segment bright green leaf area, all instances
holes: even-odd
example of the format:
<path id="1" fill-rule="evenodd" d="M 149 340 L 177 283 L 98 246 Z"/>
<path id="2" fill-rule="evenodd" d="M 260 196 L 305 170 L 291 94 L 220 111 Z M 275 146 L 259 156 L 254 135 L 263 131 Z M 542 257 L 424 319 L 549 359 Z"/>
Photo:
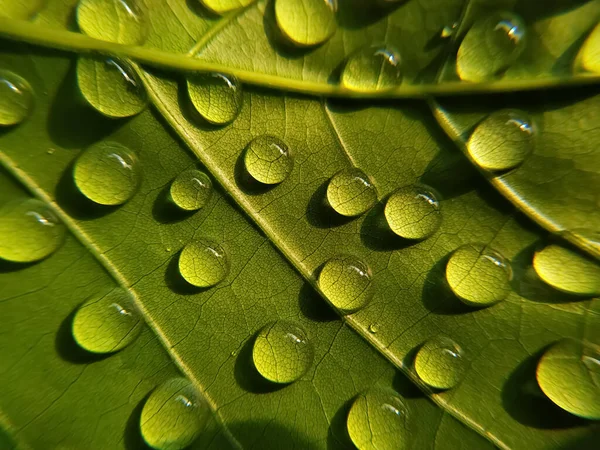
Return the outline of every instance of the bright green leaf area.
<path id="1" fill-rule="evenodd" d="M 88 105 L 77 88 L 77 55 L 2 42 L 0 60 L 2 67 L 24 77 L 35 93 L 35 107 L 24 123 L 0 130 L 0 202 L 33 196 L 47 203 L 69 229 L 65 244 L 46 260 L 25 266 L 0 264 L 0 316 L 6 324 L 0 332 L 0 426 L 0 446 L 13 441 L 24 448 L 144 448 L 138 425 L 144 401 L 156 387 L 172 377 L 186 376 L 210 406 L 212 420 L 191 448 L 352 448 L 345 421 L 356 395 L 371 388 L 395 390 L 407 407 L 408 449 L 485 448 L 493 443 L 504 449 L 587 448 L 598 436 L 598 424 L 569 414 L 546 398 L 536 382 L 536 365 L 545 348 L 563 337 L 599 344 L 593 299 L 566 294 L 541 281 L 533 265 L 534 254 L 553 232 L 565 230 L 583 238 L 571 239 L 589 252 L 598 226 L 598 98 L 593 87 L 498 99 L 488 96 L 440 101 L 429 106 L 417 101 L 388 102 L 329 100 L 244 85 L 239 112 L 230 125 L 214 126 L 197 116 L 189 99 L 184 75 L 144 69 L 127 60 L 145 88 L 152 107 L 131 119 L 109 119 Z M 196 56 L 198 60 L 252 73 L 311 86 L 326 86 L 346 56 L 367 45 L 392 45 L 402 57 L 403 85 L 446 81 L 454 63 L 448 53 L 490 1 L 408 0 L 404 2 L 339 1 L 335 34 L 319 47 L 296 49 L 281 41 L 272 3 L 258 1 L 220 18 L 192 2 L 143 0 L 147 30 L 143 49 Z M 502 77 L 526 83 L 550 73 L 569 78 L 570 62 L 600 12 L 597 1 L 555 1 L 546 9 L 531 0 L 515 9 L 529 25 L 530 45 Z M 119 352 L 95 357 L 76 346 L 69 329 L 77 306 L 114 287 L 129 290 L 145 324 L 139 338 Z M 507 107 L 524 110 L 535 120 L 536 148 L 514 172 L 482 176 L 465 155 L 471 129 L 489 113 Z M 82 151 L 100 143 L 115 143 L 136 153 L 142 183 L 120 206 L 102 206 L 84 197 L 73 182 L 73 167 Z M 467 244 L 491 249 L 511 265 L 510 293 L 492 306 L 476 309 L 460 301 L 446 283 L 446 264 L 455 250 Z M 314 352 L 309 368 L 291 384 L 272 384 L 260 376 L 251 360 L 256 335 L 275 320 L 301 327 Z M 319 272 L 327 260 L 342 255 L 351 255 L 366 265 L 375 292 L 364 307 L 348 315 L 329 306 L 317 287 Z M 416 184 L 428 186 L 438 194 L 440 222 L 421 240 L 406 240 L 390 232 L 384 211 L 387 198 L 398 189 Z M 422 343 L 442 334 L 461 348 L 461 380 L 445 391 L 433 391 L 420 381 L 411 365 Z M 357 218 L 339 216 L 326 203 L 328 180 L 342 169 L 360 168 L 376 188 L 378 203 Z M 264 185 L 246 177 L 243 152 L 251 141 L 265 134 L 283 141 L 294 161 L 280 184 Z M 227 256 L 228 271 L 216 286 L 196 288 L 182 279 L 178 259 L 185 246 L 198 240 L 216 242 Z M 198 212 L 179 211 L 169 200 L 171 182 L 190 168 L 209 173 L 215 190 Z M 76 0 L 51 0 L 33 22 L 42 30 L 77 30 L 71 20 Z M 483 290 L 496 273 L 475 262 L 460 271 Z M 359 439 L 376 447 L 380 418 Z M 458 20 L 456 35 L 443 42 L 440 30 Z M 117 100 L 97 98 L 99 104 L 119 108 Z M 513 11 L 514 0 L 494 3 Z M 557 39 L 557 29 L 568 29 L 567 37 Z"/>

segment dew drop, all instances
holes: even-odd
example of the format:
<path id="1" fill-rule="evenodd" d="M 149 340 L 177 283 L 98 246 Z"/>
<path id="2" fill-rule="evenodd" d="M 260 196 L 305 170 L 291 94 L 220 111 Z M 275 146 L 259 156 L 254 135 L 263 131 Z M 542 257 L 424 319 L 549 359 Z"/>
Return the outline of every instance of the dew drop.
<path id="1" fill-rule="evenodd" d="M 508 170 L 520 165 L 533 150 L 535 142 L 535 127 L 532 120 L 524 112 L 512 110 L 502 110 L 491 114 L 478 125 L 468 140 L 467 147 L 470 156 L 479 167 L 492 171 Z"/>
<path id="2" fill-rule="evenodd" d="M 410 448 L 410 433 L 408 428 L 409 414 L 408 408 L 401 398 L 393 391 L 374 389 L 358 395 L 351 406 L 347 419 L 347 428 L 349 436 L 358 450 L 397 450 Z"/>
<path id="3" fill-rule="evenodd" d="M 387 201 L 385 206 L 384 213 L 388 224 L 391 230 L 397 235 L 403 238 L 417 240 L 424 239 L 430 236 L 439 228 L 442 219 L 441 215 L 439 202 L 432 188 L 422 185 L 415 185 L 399 189 L 392 194 Z"/>
<path id="4" fill-rule="evenodd" d="M 563 292 L 576 295 L 586 295 L 590 296 L 600 294 L 600 265 L 590 258 L 576 251 L 559 245 L 552 244 L 535 253 L 533 264 L 535 270 L 537 274 L 544 282 L 557 289 Z"/>
<path id="5" fill-rule="evenodd" d="M 314 46 L 322 43 L 331 38 L 337 29 L 337 25 L 335 15 L 337 8 L 337 0 L 275 0 L 275 15 L 278 26 L 284 36 L 295 45 L 301 47 Z"/>
<path id="6" fill-rule="evenodd" d="M 96 203 L 103 205 L 120 205 L 129 200 L 136 193 L 141 177 L 139 163 L 133 152 L 126 147 L 118 143 L 110 142 L 100 142 L 91 146 L 82 153 L 75 162 L 74 171 L 74 180 L 77 187 L 87 198 Z"/>
<path id="7" fill-rule="evenodd" d="M 132 298 L 125 290 L 115 289 L 105 295 L 93 298 L 84 303 L 77 311 L 73 319 L 72 330 L 75 341 L 85 350 L 95 353 L 111 353 L 122 349 L 134 341 L 142 329 L 142 325 L 139 315 L 133 306 Z"/>
<path id="8" fill-rule="evenodd" d="M 482 81 L 493 77 L 513 64 L 522 53 L 526 44 L 526 27 L 522 19 L 517 15 L 507 12 L 499 12 L 475 22 L 464 38 L 459 48 L 457 58 L 457 72 L 461 79 L 467 81 Z"/>
<path id="9" fill-rule="evenodd" d="M 440 34 L 442 38 L 446 39 L 452 37 L 455 33 L 458 27 L 458 22 L 455 22 L 450 25 L 444 26 Z"/>
<path id="10" fill-rule="evenodd" d="M 264 184 L 278 184 L 285 180 L 291 172 L 293 167 L 293 158 L 287 145 L 281 139 L 268 135 L 262 135 L 251 141 L 246 148 L 244 158 L 245 167 L 249 174 L 257 181 Z"/>
<path id="11" fill-rule="evenodd" d="M 144 42 L 148 34 L 148 24 L 140 1 L 133 0 L 80 0 L 77 9 L 77 22 L 80 29 L 86 34 L 94 38 L 126 45 L 138 45 Z"/>
<path id="12" fill-rule="evenodd" d="M 380 327 L 379 324 L 375 323 L 371 323 L 368 328 L 368 329 L 371 334 L 375 334 L 378 333 Z"/>
<path id="13" fill-rule="evenodd" d="M 83 97 L 92 107 L 105 116 L 115 118 L 129 117 L 138 114 L 148 106 L 148 96 L 141 80 L 131 66 L 124 61 L 115 58 L 101 59 L 86 57 L 80 57 L 77 64 L 77 77 L 79 89 Z"/>
<path id="14" fill-rule="evenodd" d="M 318 279 L 319 287 L 323 293 L 335 308 L 345 314 L 354 312 L 362 308 L 370 301 L 374 294 L 374 288 L 370 269 L 366 264 L 357 258 L 352 256 L 339 256 L 333 258 L 326 262 L 321 271 Z"/>
<path id="15" fill-rule="evenodd" d="M 547 397 L 557 405 L 570 413 L 584 418 L 596 420 L 600 419 L 600 348 L 596 345 L 587 345 L 571 340 L 563 340 L 554 344 L 545 351 L 538 364 L 536 375 L 539 386 Z"/>
<path id="16" fill-rule="evenodd" d="M 205 173 L 195 169 L 191 169 L 183 172 L 177 176 L 170 186 L 170 196 L 173 202 L 181 209 L 187 211 L 195 211 L 205 206 L 210 199 L 212 194 L 213 188 L 211 180 Z"/>
<path id="17" fill-rule="evenodd" d="M 34 102 L 34 98 L 32 90 L 29 84 L 21 77 L 9 71 L 0 70 L 0 126 L 7 126 L 19 124 L 28 117 L 33 108 Z"/>
<path id="18" fill-rule="evenodd" d="M 312 364 L 314 353 L 314 349 L 304 330 L 294 323 L 285 321 L 276 321 L 263 328 L 259 333 L 254 343 L 252 356 L 255 367 L 264 378 L 275 383 L 290 383 L 295 381 L 305 374 Z"/>
<path id="19" fill-rule="evenodd" d="M 455 386 L 461 379 L 464 373 L 465 367 L 465 363 L 462 349 L 451 339 L 445 336 L 438 335 L 430 339 L 423 344 L 418 351 L 415 358 L 414 365 L 415 370 L 420 379 L 429 386 L 435 389 L 449 389 Z"/>
<path id="20" fill-rule="evenodd" d="M 230 11 L 242 8 L 254 2 L 256 0 L 200 0 L 200 3 L 206 7 L 209 10 L 217 14 L 223 14 Z"/>
<path id="21" fill-rule="evenodd" d="M 9 202 L 0 208 L 0 258 L 9 261 L 23 263 L 38 261 L 48 256 L 57 250 L 62 244 L 65 238 L 65 228 L 55 215 L 43 202 L 36 199 L 28 199 Z"/>
<path id="22" fill-rule="evenodd" d="M 47 0 L 0 0 L 0 17 L 7 17 L 13 19 L 17 19 L 26 20 L 30 19 L 44 7 L 46 6 Z"/>
<path id="23" fill-rule="evenodd" d="M 179 270 L 182 277 L 189 283 L 194 286 L 201 287 L 210 287 L 216 285 L 225 278 L 229 271 L 229 262 L 226 254 L 221 245 L 216 242 L 206 238 L 202 238 L 194 241 L 185 246 L 179 257 Z"/>
<path id="24" fill-rule="evenodd" d="M 600 73 L 600 22 L 587 37 L 578 54 L 576 61 L 580 69 L 595 73 Z"/>
<path id="25" fill-rule="evenodd" d="M 142 410 L 140 421 L 140 428 L 141 434 L 146 443 L 154 449 L 167 450 L 182 450 L 194 442 L 204 429 L 210 418 L 210 411 L 209 407 L 189 381 L 183 378 L 173 378 L 160 385 L 149 397 Z"/>
<path id="26" fill-rule="evenodd" d="M 208 122 L 215 125 L 224 125 L 233 121 L 237 116 L 241 110 L 243 95 L 242 89 L 240 84 L 234 76 L 217 73 L 210 73 L 206 74 L 196 74 L 187 79 L 188 92 L 193 105 L 200 115 Z"/>
<path id="27" fill-rule="evenodd" d="M 511 291 L 510 283 L 512 272 L 509 263 L 496 251 L 480 244 L 465 244 L 453 252 L 446 266 L 446 278 L 451 289 L 457 297 L 467 304 L 473 306 L 488 306 L 506 298 Z"/>
<path id="28" fill-rule="evenodd" d="M 401 62 L 400 57 L 396 51 L 389 48 L 368 47 L 359 50 L 351 55 L 349 57 L 342 71 L 340 80 L 343 87 L 356 92 L 362 92 L 385 91 L 392 89 L 402 81 Z"/>
<path id="29" fill-rule="evenodd" d="M 375 187 L 367 175 L 359 169 L 354 168 L 344 169 L 335 174 L 330 181 L 327 188 L 327 199 L 332 208 L 338 213 L 344 216 L 357 216 L 362 214 L 373 207 L 377 201 L 377 192 Z"/>

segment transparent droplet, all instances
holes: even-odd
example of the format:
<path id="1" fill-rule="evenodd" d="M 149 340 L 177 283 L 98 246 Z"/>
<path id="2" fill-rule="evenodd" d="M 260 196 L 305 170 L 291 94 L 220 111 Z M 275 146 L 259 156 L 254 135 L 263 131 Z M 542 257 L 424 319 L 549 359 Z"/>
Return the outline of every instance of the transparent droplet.
<path id="1" fill-rule="evenodd" d="M 363 92 L 384 91 L 392 89 L 398 85 L 402 79 L 401 62 L 400 57 L 396 51 L 390 48 L 366 47 L 350 55 L 343 69 L 340 80 L 343 87 L 356 92 Z"/>
<path id="2" fill-rule="evenodd" d="M 33 92 L 29 84 L 21 77 L 11 72 L 4 70 L 0 70 L 0 126 L 8 126 L 20 123 L 31 114 L 34 104 L 34 99 Z"/>
<path id="3" fill-rule="evenodd" d="M 183 172 L 177 176 L 170 186 L 170 196 L 173 202 L 181 209 L 187 211 L 195 211 L 205 206 L 211 197 L 213 190 L 212 182 L 207 174 L 195 169 L 191 169 Z"/>
<path id="4" fill-rule="evenodd" d="M 600 294 L 600 264 L 588 257 L 574 250 L 558 245 L 552 244 L 535 253 L 533 264 L 535 270 L 538 276 L 546 283 L 560 291 L 576 295 L 587 295 L 591 296 Z"/>
<path id="5" fill-rule="evenodd" d="M 229 11 L 239 9 L 248 5 L 252 3 L 257 0 L 199 0 L 201 4 L 211 11 L 218 14 L 223 14 Z"/>
<path id="6" fill-rule="evenodd" d="M 280 183 L 286 179 L 292 171 L 293 165 L 293 158 L 287 145 L 281 139 L 268 135 L 262 135 L 251 141 L 246 148 L 244 158 L 245 167 L 249 174 L 257 181 L 264 184 L 275 184 Z"/>
<path id="7" fill-rule="evenodd" d="M 371 323 L 368 328 L 369 332 L 373 334 L 376 334 L 379 330 L 380 327 L 379 324 L 375 323 Z"/>
<path id="8" fill-rule="evenodd" d="M 576 63 L 579 69 L 595 73 L 600 73 L 600 22 L 588 36 L 581 48 L 576 59 Z"/>
<path id="9" fill-rule="evenodd" d="M 374 288 L 370 269 L 366 264 L 357 258 L 352 256 L 339 256 L 333 258 L 326 262 L 321 271 L 318 279 L 319 287 L 323 293 L 336 309 L 343 313 L 349 313 L 354 312 L 362 308 L 370 301 L 374 294 Z"/>
<path id="10" fill-rule="evenodd" d="M 338 213 L 344 216 L 357 216 L 362 214 L 373 207 L 377 201 L 377 190 L 367 175 L 359 169 L 355 168 L 344 169 L 334 175 L 330 181 L 327 188 L 327 199 L 332 208 Z"/>
<path id="11" fill-rule="evenodd" d="M 103 205 L 120 205 L 129 200 L 137 191 L 141 178 L 141 170 L 140 165 L 134 153 L 126 147 L 118 143 L 109 141 L 96 143 L 84 151 L 77 159 L 74 168 L 74 180 L 77 187 L 87 198 L 96 203 Z"/>
<path id="12" fill-rule="evenodd" d="M 291 322 L 281 321 L 276 321 L 263 328 L 258 334 L 253 347 L 253 362 L 259 373 L 266 379 L 276 383 L 290 383 L 299 379 L 311 366 L 314 355 L 314 349 L 304 330 L 299 326 Z"/>
<path id="13" fill-rule="evenodd" d="M 112 353 L 124 348 L 136 339 L 142 328 L 142 323 L 139 315 L 133 306 L 131 295 L 121 289 L 116 289 L 104 295 L 92 298 L 79 307 L 73 319 L 72 330 L 75 341 L 85 350 L 95 353 Z"/>
<path id="14" fill-rule="evenodd" d="M 207 122 L 217 125 L 223 125 L 232 122 L 237 116 L 241 109 L 242 104 L 243 94 L 241 85 L 234 76 L 217 73 L 208 73 L 204 74 L 198 74 L 188 77 L 187 83 L 189 96 L 195 108 L 198 112 Z"/>
<path id="15" fill-rule="evenodd" d="M 210 287 L 216 285 L 225 278 L 229 271 L 229 262 L 226 254 L 221 245 L 216 242 L 206 238 L 202 238 L 192 242 L 185 246 L 179 257 L 179 269 L 180 273 L 185 280 L 192 285 L 199 287 Z"/>
<path id="16" fill-rule="evenodd" d="M 442 219 L 439 202 L 432 188 L 422 185 L 415 185 L 399 189 L 390 196 L 386 203 L 384 211 L 387 222 L 391 230 L 397 235 L 406 239 L 423 239 L 432 235 L 440 226 Z"/>
<path id="17" fill-rule="evenodd" d="M 154 449 L 167 450 L 180 450 L 186 448 L 195 441 L 202 432 L 210 419 L 211 412 L 206 402 L 188 380 L 183 378 L 173 378 L 160 385 L 150 396 L 143 407 L 140 420 L 140 428 L 141 434 L 146 443 Z"/>
<path id="18" fill-rule="evenodd" d="M 27 199 L 9 202 L 0 208 L 0 258 L 9 261 L 22 263 L 38 261 L 48 256 L 57 250 L 65 240 L 65 227 L 50 209 L 43 202 L 36 199 Z"/>
<path id="19" fill-rule="evenodd" d="M 414 363 L 414 367 L 417 374 L 421 380 L 429 386 L 435 389 L 449 389 L 455 386 L 461 379 L 465 370 L 465 363 L 462 350 L 458 344 L 446 336 L 439 335 L 427 340 L 418 351 Z"/>
<path id="20" fill-rule="evenodd" d="M 81 31 L 94 38 L 126 45 L 140 45 L 146 40 L 148 33 L 148 24 L 145 12 L 140 1 L 134 0 L 80 0 L 77 9 L 77 22 Z"/>
<path id="21" fill-rule="evenodd" d="M 454 35 L 458 27 L 458 22 L 455 22 L 450 25 L 444 26 L 441 32 L 441 37 L 445 39 L 450 37 Z"/>
<path id="22" fill-rule="evenodd" d="M 570 413 L 584 418 L 596 420 L 600 419 L 600 348 L 594 344 L 587 345 L 580 342 L 569 340 L 563 340 L 554 344 L 545 351 L 538 364 L 536 376 L 539 385 L 545 395 L 557 405 Z"/>
<path id="23" fill-rule="evenodd" d="M 411 434 L 409 430 L 409 423 L 410 417 L 408 407 L 400 397 L 394 392 L 381 389 L 374 389 L 358 395 L 351 407 L 347 419 L 347 428 L 349 436 L 358 450 L 392 450 L 411 449 Z"/>
<path id="24" fill-rule="evenodd" d="M 303 47 L 318 45 L 328 40 L 335 33 L 337 26 L 335 15 L 337 8 L 337 0 L 275 0 L 275 15 L 277 24 L 283 35 L 295 45 Z"/>
<path id="25" fill-rule="evenodd" d="M 535 127 L 530 117 L 523 112 L 514 110 L 501 110 L 490 115 L 478 124 L 468 140 L 467 147 L 470 156 L 477 165 L 484 169 L 492 171 L 508 170 L 520 165 L 533 150 L 535 142 Z"/>
<path id="26" fill-rule="evenodd" d="M 105 116 L 115 118 L 129 117 L 138 114 L 148 106 L 148 98 L 146 90 L 141 80 L 131 66 L 124 61 L 115 58 L 101 59 L 86 57 L 79 57 L 77 65 L 77 77 L 79 89 L 83 97 L 92 107 Z"/>
<path id="27" fill-rule="evenodd" d="M 499 12 L 475 22 L 464 38 L 459 48 L 457 58 L 457 72 L 461 79 L 468 81 L 482 81 L 493 77 L 513 64 L 522 53 L 526 44 L 526 27 L 522 19 L 513 13 L 505 12 Z"/>
<path id="28" fill-rule="evenodd" d="M 512 272 L 509 264 L 498 252 L 481 244 L 466 244 L 454 251 L 449 260 L 446 267 L 446 278 L 450 287 L 456 296 L 465 303 L 474 306 L 488 306 L 506 298 L 511 291 L 510 283 Z"/>
<path id="29" fill-rule="evenodd" d="M 46 5 L 48 0 L 0 0 L 0 17 L 7 17 L 13 19 L 27 20 L 32 18 Z"/>

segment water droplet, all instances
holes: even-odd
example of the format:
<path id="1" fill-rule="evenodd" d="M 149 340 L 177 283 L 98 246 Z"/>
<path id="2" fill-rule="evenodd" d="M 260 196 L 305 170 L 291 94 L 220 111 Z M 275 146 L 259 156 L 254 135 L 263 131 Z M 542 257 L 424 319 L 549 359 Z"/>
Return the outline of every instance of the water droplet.
<path id="1" fill-rule="evenodd" d="M 299 379 L 311 366 L 314 354 L 314 349 L 304 330 L 294 323 L 283 321 L 276 321 L 263 328 L 258 334 L 253 347 L 253 361 L 258 372 L 266 379 L 276 383 L 290 383 Z"/>
<path id="2" fill-rule="evenodd" d="M 454 251 L 449 260 L 446 267 L 446 277 L 449 285 L 455 295 L 465 303 L 472 306 L 488 306 L 506 298 L 511 291 L 510 283 L 512 272 L 509 263 L 496 251 L 480 244 L 466 244 Z"/>
<path id="3" fill-rule="evenodd" d="M 337 8 L 337 0 L 275 0 L 275 15 L 278 26 L 284 36 L 294 44 L 302 47 L 318 45 L 328 40 L 335 33 L 337 26 L 335 15 Z"/>
<path id="4" fill-rule="evenodd" d="M 583 70 L 595 73 L 600 73 L 600 22 L 588 36 L 581 48 L 576 59 L 576 66 Z"/>
<path id="5" fill-rule="evenodd" d="M 119 205 L 124 203 L 134 195 L 139 185 L 141 177 L 139 163 L 134 153 L 119 143 L 109 141 L 96 143 L 84 151 L 77 159 L 74 168 L 74 179 L 76 185 L 83 195 L 94 202 L 103 205 Z"/>
<path id="6" fill-rule="evenodd" d="M 183 172 L 177 176 L 170 186 L 170 196 L 173 202 L 181 209 L 187 211 L 195 211 L 206 205 L 212 194 L 213 189 L 211 180 L 205 173 L 195 169 L 191 169 Z"/>
<path id="7" fill-rule="evenodd" d="M 522 19 L 516 15 L 508 12 L 500 12 L 491 15 L 484 19 L 475 22 L 464 38 L 459 48 L 457 58 L 457 72 L 461 79 L 468 81 L 481 81 L 491 78 L 512 65 L 523 52 L 526 42 L 526 28 Z"/>
<path id="8" fill-rule="evenodd" d="M 373 334 L 376 334 L 379 330 L 380 327 L 379 324 L 375 323 L 371 323 L 368 328 L 369 332 Z"/>
<path id="9" fill-rule="evenodd" d="M 536 375 L 539 386 L 547 397 L 560 407 L 572 414 L 585 418 L 596 420 L 600 419 L 600 390 L 598 381 L 600 380 L 600 348 L 596 345 L 587 345 L 571 340 L 562 340 L 548 348 L 539 361 Z"/>
<path id="10" fill-rule="evenodd" d="M 229 262 L 226 254 L 221 245 L 214 241 L 203 238 L 192 242 L 185 246 L 180 255 L 179 260 L 179 269 L 180 273 L 185 280 L 193 286 L 202 287 L 210 287 L 216 285 L 225 278 L 229 271 Z"/>
<path id="11" fill-rule="evenodd" d="M 414 367 L 417 374 L 422 381 L 431 387 L 437 389 L 449 389 L 455 386 L 461 379 L 465 370 L 465 362 L 463 358 L 463 351 L 453 340 L 445 336 L 438 335 L 426 341 L 418 351 L 414 363 Z"/>
<path id="12" fill-rule="evenodd" d="M 327 199 L 332 208 L 338 213 L 344 216 L 357 216 L 362 214 L 373 207 L 377 201 L 377 192 L 375 187 L 366 174 L 359 169 L 355 168 L 344 169 L 334 175 L 330 181 L 327 188 Z"/>
<path id="13" fill-rule="evenodd" d="M 77 9 L 77 22 L 80 29 L 86 34 L 94 38 L 129 45 L 138 45 L 144 42 L 148 34 L 148 25 L 141 3 L 135 0 L 80 0 Z"/>
<path id="14" fill-rule="evenodd" d="M 384 211 L 387 222 L 391 230 L 397 235 L 406 239 L 423 239 L 429 237 L 439 228 L 442 219 L 439 202 L 432 188 L 422 185 L 415 185 L 399 189 L 390 196 L 386 203 Z"/>
<path id="15" fill-rule="evenodd" d="M 341 256 L 333 258 L 326 262 L 321 271 L 318 279 L 319 287 L 328 300 L 342 313 L 349 313 L 354 312 L 362 308 L 370 301 L 374 294 L 374 287 L 372 281 L 371 272 L 368 266 L 360 260 L 352 256 Z"/>
<path id="16" fill-rule="evenodd" d="M 143 111 L 148 106 L 148 97 L 144 86 L 137 74 L 129 64 L 116 58 L 98 59 L 87 57 L 80 57 L 77 64 L 77 78 L 80 91 L 85 100 L 95 109 L 103 115 L 114 118 L 130 117 Z"/>
<path id="17" fill-rule="evenodd" d="M 155 449 L 166 450 L 181 450 L 192 444 L 201 433 L 206 425 L 210 417 L 210 409 L 204 400 L 188 380 L 183 378 L 173 378 L 160 385 L 150 396 L 143 407 L 140 420 L 140 428 L 141 434 L 147 444 Z"/>
<path id="18" fill-rule="evenodd" d="M 8 126 L 20 123 L 29 116 L 33 108 L 34 102 L 33 92 L 29 84 L 21 77 L 9 71 L 0 70 L 0 126 Z"/>
<path id="19" fill-rule="evenodd" d="M 249 143 L 245 151 L 244 161 L 246 169 L 253 178 L 263 184 L 275 184 L 280 183 L 286 179 L 292 171 L 293 165 L 293 158 L 287 145 L 281 140 L 273 136 L 263 135 L 256 138 Z"/>
<path id="20" fill-rule="evenodd" d="M 47 0 L 29 0 L 25 1 L 5 0 L 0 0 L 0 17 L 7 17 L 13 19 L 19 19 L 26 20 L 30 19 L 46 5 Z"/>
<path id="21" fill-rule="evenodd" d="M 409 413 L 407 406 L 395 392 L 384 390 L 370 390 L 358 395 L 351 407 L 347 419 L 347 430 L 352 441 L 359 450 L 397 450 L 410 448 L 411 434 L 408 427 Z"/>
<path id="22" fill-rule="evenodd" d="M 453 36 L 456 31 L 458 27 L 458 22 L 454 22 L 454 23 L 450 25 L 444 26 L 441 32 L 441 37 L 445 39 L 450 37 Z"/>
<path id="23" fill-rule="evenodd" d="M 395 50 L 387 48 L 368 47 L 359 50 L 351 55 L 349 57 L 342 72 L 340 81 L 344 88 L 357 92 L 385 91 L 395 88 L 401 81 L 402 77 L 400 57 Z"/>
<path id="24" fill-rule="evenodd" d="M 0 258 L 10 261 L 23 263 L 41 260 L 56 251 L 62 244 L 65 238 L 65 228 L 52 211 L 42 202 L 36 199 L 27 199 L 7 203 L 0 210 Z"/>
<path id="25" fill-rule="evenodd" d="M 551 244 L 535 254 L 533 262 L 534 269 L 539 277 L 546 283 L 560 291 L 576 295 L 588 295 L 590 296 L 600 294 L 600 266 L 597 262 L 578 252 L 562 246 Z"/>
<path id="26" fill-rule="evenodd" d="M 207 74 L 198 74 L 188 77 L 187 83 L 189 96 L 195 108 L 198 112 L 207 122 L 217 125 L 223 125 L 232 122 L 237 116 L 241 109 L 243 97 L 242 87 L 234 76 L 217 73 L 209 73 Z"/>
<path id="27" fill-rule="evenodd" d="M 491 114 L 478 125 L 468 140 L 467 147 L 470 156 L 477 165 L 486 170 L 495 171 L 511 169 L 521 164 L 533 150 L 535 142 L 535 127 L 532 120 L 523 112 L 512 110 L 502 110 Z"/>
<path id="28" fill-rule="evenodd" d="M 256 0 L 199 0 L 207 9 L 217 14 L 223 14 L 230 11 L 242 8 L 250 4 Z"/>
<path id="29" fill-rule="evenodd" d="M 133 306 L 132 298 L 125 290 L 115 289 L 105 295 L 90 299 L 79 308 L 74 317 L 72 326 L 73 336 L 76 342 L 83 348 L 94 353 L 112 353 L 124 348 L 136 339 L 142 328 L 139 315 Z"/>

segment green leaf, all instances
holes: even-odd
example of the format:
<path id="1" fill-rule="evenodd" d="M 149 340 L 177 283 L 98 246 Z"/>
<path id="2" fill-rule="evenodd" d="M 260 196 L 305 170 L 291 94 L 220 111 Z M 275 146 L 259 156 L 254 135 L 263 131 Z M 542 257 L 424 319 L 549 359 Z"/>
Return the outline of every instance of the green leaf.
<path id="1" fill-rule="evenodd" d="M 475 83 L 446 78 L 461 39 L 487 2 L 412 0 L 404 2 L 340 1 L 333 36 L 317 47 L 290 28 L 276 2 L 202 2 L 211 12 L 238 8 L 219 18 L 199 6 L 169 1 L 138 3 L 144 33 L 101 24 L 112 18 L 117 25 L 134 19 L 100 12 L 87 33 L 106 42 L 73 33 L 74 0 L 51 0 L 32 23 L 0 19 L 0 33 L 32 43 L 84 52 L 98 50 L 120 58 L 128 69 L 112 73 L 95 61 L 93 71 L 82 69 L 86 57 L 1 41 L 1 67 L 23 78 L 34 94 L 34 107 L 22 102 L 21 123 L 0 130 L 1 204 L 34 196 L 67 228 L 65 242 L 45 259 L 26 265 L 0 260 L 0 312 L 10 325 L 0 336 L 0 355 L 10 363 L 0 371 L 0 382 L 10 388 L 0 396 L 1 439 L 31 448 L 141 448 L 147 443 L 176 449 L 198 436 L 191 448 L 396 448 L 405 440 L 407 448 L 583 448 L 598 432 L 593 410 L 569 382 L 555 395 L 552 369 L 539 389 L 535 367 L 555 341 L 573 338 L 587 359 L 582 374 L 594 373 L 598 346 L 597 263 L 568 249 L 548 253 L 538 248 L 556 230 L 540 219 L 543 229 L 495 191 L 466 158 L 468 131 L 488 113 L 493 99 L 441 100 L 432 107 L 418 101 L 386 102 L 320 98 L 303 94 L 377 98 L 518 90 L 596 82 L 595 75 L 572 75 L 559 57 L 568 50 L 547 27 L 577 23 L 567 40 L 570 56 L 593 24 L 598 2 L 558 1 L 546 10 L 525 5 L 520 12 L 528 21 L 530 41 L 549 50 L 531 55 L 529 46 L 499 79 Z M 555 90 L 551 99 L 530 94 L 519 99 L 525 112 L 557 111 L 553 102 L 561 96 L 590 119 L 577 124 L 591 131 L 585 143 L 594 144 L 590 96 Z M 572 180 L 563 201 L 571 209 L 562 216 L 574 221 L 593 216 L 593 191 L 578 193 L 586 185 Z M 518 139 L 508 165 L 525 160 L 515 173 L 529 164 L 528 140 Z M 564 122 L 557 118 L 546 128 L 535 130 L 540 139 L 553 139 Z M 568 236 L 594 236 L 595 222 L 577 223 Z M 558 156 L 542 168 L 541 177 L 567 170 Z M 337 83 L 349 55 L 359 78 Z M 230 77 L 198 78 L 187 70 L 225 71 Z M 566 288 L 557 272 L 565 261 L 572 268 Z M 444 41 L 442 30 L 459 20 L 454 36 Z M 360 74 L 361 68 L 382 75 L 376 82 Z M 539 218 L 510 195 L 506 196 L 535 220 Z M 579 367 L 577 355 L 568 354 L 570 367 Z M 402 78 L 400 86 L 387 91 L 390 81 Z M 478 141 L 479 149 L 490 141 L 486 133 Z M 142 111 L 146 95 L 153 109 Z M 170 69 L 165 73 L 138 63 Z M 311 6 L 309 0 L 289 4 Z"/>

